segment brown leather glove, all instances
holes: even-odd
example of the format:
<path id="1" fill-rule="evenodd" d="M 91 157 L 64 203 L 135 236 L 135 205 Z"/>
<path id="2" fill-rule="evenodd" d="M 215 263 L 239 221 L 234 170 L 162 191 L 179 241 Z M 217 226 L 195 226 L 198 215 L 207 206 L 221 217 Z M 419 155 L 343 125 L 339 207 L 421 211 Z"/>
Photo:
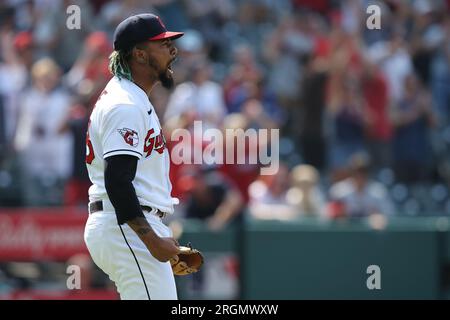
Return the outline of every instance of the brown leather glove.
<path id="1" fill-rule="evenodd" d="M 181 252 L 177 255 L 170 259 L 170 261 L 174 275 L 186 275 L 194 273 L 200 270 L 200 269 L 203 264 L 203 256 L 199 250 L 193 249 L 188 243 L 188 246 L 180 246 L 179 248 Z"/>

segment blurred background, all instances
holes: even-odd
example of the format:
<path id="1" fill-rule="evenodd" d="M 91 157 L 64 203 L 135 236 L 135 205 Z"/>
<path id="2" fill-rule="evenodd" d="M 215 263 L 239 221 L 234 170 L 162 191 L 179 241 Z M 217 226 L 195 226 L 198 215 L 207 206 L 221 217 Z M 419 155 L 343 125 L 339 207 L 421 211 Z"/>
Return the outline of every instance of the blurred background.
<path id="1" fill-rule="evenodd" d="M 448 299 L 450 295 L 450 0 L 375 1 L 359 0 L 127 0 L 123 1 L 107 0 L 5 0 L 0 2 L 0 299 L 118 299 L 113 283 L 94 265 L 82 240 L 86 220 L 89 182 L 85 165 L 85 136 L 88 118 L 100 92 L 109 80 L 108 57 L 112 50 L 112 35 L 116 25 L 130 15 L 148 11 L 160 15 L 168 28 L 186 32 L 176 43 L 180 56 L 174 67 L 176 86 L 171 92 L 157 86 L 150 97 L 163 124 L 169 150 L 179 143 L 169 138 L 176 128 L 192 129 L 194 120 L 201 120 L 204 128 L 235 129 L 280 129 L 280 170 L 273 176 L 260 176 L 260 165 L 172 165 L 173 194 L 182 201 L 168 222 L 181 243 L 191 242 L 206 254 L 205 268 L 194 276 L 177 279 L 180 298 L 201 299 L 337 299 L 407 298 Z M 380 6 L 381 29 L 368 30 L 366 7 L 374 4 Z M 381 267 L 381 290 L 368 290 L 366 283 L 369 265 Z M 81 290 L 67 290 L 68 265 L 81 267 Z M 73 3 L 80 7 L 81 29 L 68 29 L 66 8 Z M 246 160 L 258 149 L 247 144 L 245 154 Z M 205 147 L 201 139 L 192 143 Z"/>

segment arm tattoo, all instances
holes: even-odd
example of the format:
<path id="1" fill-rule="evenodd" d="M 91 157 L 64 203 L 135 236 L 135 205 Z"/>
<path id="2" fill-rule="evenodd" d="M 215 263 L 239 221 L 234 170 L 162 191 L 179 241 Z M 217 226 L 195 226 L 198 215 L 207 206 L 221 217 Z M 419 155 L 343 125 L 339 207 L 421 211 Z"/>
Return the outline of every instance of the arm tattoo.
<path id="1" fill-rule="evenodd" d="M 152 231 L 151 227 L 148 222 L 144 217 L 137 217 L 127 221 L 127 223 L 139 236 L 143 236 Z"/>
<path id="2" fill-rule="evenodd" d="M 136 230 L 139 235 L 144 235 L 151 231 L 150 228 L 140 228 Z"/>

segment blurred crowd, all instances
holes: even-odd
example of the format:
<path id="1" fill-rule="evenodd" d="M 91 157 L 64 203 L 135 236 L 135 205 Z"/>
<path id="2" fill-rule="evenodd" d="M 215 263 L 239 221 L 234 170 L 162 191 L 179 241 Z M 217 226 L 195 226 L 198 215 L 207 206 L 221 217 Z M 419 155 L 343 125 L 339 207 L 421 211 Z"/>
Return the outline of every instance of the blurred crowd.
<path id="1" fill-rule="evenodd" d="M 108 57 L 112 50 L 111 40 L 115 26 L 126 17 L 139 12 L 152 12 L 161 16 L 169 29 L 185 31 L 185 36 L 176 41 L 180 56 L 174 67 L 176 86 L 171 92 L 159 86 L 153 92 L 151 100 L 162 122 L 169 150 L 178 143 L 169 139 L 176 128 L 192 130 L 194 121 L 201 120 L 204 128 L 233 129 L 280 129 L 280 168 L 275 175 L 261 176 L 259 164 L 193 165 L 172 165 L 173 195 L 181 199 L 176 217 L 205 219 L 211 229 L 219 229 L 245 212 L 257 219 L 277 219 L 361 217 L 373 214 L 396 215 L 450 215 L 450 0 L 379 1 L 357 0 L 247 0 L 179 0 L 83 0 L 75 1 L 81 10 L 81 29 L 66 28 L 66 9 L 74 1 L 26 0 L 5 0 L 0 6 L 0 206 L 34 206 L 73 205 L 86 206 L 89 183 L 85 166 L 85 136 L 89 115 L 102 89 L 111 77 L 108 68 Z M 368 30 L 366 8 L 373 3 L 381 8 L 381 29 Z M 256 149 L 249 145 L 244 150 L 248 159 Z M 193 141 L 201 146 L 205 141 Z"/>

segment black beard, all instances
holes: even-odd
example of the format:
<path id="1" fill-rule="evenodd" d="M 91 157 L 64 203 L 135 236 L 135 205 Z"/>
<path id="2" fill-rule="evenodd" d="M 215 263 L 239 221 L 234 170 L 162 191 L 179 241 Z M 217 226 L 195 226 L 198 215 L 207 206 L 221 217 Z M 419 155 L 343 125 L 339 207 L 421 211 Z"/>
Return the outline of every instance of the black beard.
<path id="1" fill-rule="evenodd" d="M 173 88 L 174 84 L 174 81 L 172 76 L 167 74 L 167 70 L 165 71 L 160 71 L 158 74 L 158 79 L 161 83 L 164 88 L 169 89 Z M 159 70 L 159 69 L 155 62 L 151 59 L 149 59 L 149 66 L 155 70 L 155 71 Z"/>
<path id="2" fill-rule="evenodd" d="M 164 88 L 169 89 L 173 88 L 174 84 L 174 80 L 172 76 L 171 75 L 167 75 L 167 72 L 163 72 L 159 73 L 159 80 Z"/>

